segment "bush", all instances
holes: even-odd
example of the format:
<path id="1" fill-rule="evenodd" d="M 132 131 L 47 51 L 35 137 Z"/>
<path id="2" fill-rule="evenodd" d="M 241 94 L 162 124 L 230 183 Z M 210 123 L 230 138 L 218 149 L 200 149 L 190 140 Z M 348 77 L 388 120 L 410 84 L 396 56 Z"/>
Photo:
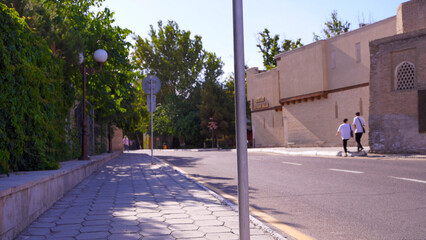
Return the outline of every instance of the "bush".
<path id="1" fill-rule="evenodd" d="M 64 65 L 63 61 L 54 57 L 46 42 L 30 30 L 24 20 L 20 18 L 16 11 L 0 3 L 0 63 L 0 75 L 1 79 L 0 90 L 0 172 L 7 174 L 11 171 L 21 171 L 57 169 L 59 165 L 58 161 L 68 154 L 65 131 L 66 127 L 65 121 L 68 111 L 67 104 L 64 100 L 63 76 L 62 71 Z"/>

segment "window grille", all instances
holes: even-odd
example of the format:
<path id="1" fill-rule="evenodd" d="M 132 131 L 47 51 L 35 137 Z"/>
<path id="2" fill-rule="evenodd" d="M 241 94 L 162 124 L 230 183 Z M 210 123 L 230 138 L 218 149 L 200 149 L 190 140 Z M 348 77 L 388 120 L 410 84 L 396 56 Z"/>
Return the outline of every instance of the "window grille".
<path id="1" fill-rule="evenodd" d="M 415 65 L 409 62 L 403 62 L 397 67 L 396 72 L 396 90 L 401 90 L 414 89 L 415 87 Z"/>

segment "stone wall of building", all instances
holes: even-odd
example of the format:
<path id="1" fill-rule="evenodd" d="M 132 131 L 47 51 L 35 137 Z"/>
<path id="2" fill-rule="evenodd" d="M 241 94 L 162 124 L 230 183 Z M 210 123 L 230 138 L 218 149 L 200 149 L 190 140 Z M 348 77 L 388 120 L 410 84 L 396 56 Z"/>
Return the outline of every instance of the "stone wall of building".
<path id="1" fill-rule="evenodd" d="M 425 108 L 426 102 L 420 102 L 418 96 L 419 90 L 426 90 L 426 29 L 398 35 L 374 41 L 370 43 L 371 60 L 370 75 L 370 115 L 369 119 L 371 131 L 369 135 L 371 150 L 376 152 L 393 153 L 426 153 L 426 132 L 419 132 L 419 112 L 422 107 Z M 399 89 L 398 83 L 397 69 L 404 63 L 408 63 L 414 66 L 414 74 L 409 76 L 414 76 L 414 85 Z"/>
<path id="2" fill-rule="evenodd" d="M 112 150 L 115 151 L 122 151 L 124 150 L 123 139 L 123 133 L 122 129 L 118 128 L 114 126 L 114 133 L 112 141 Z"/>
<path id="3" fill-rule="evenodd" d="M 252 122 L 253 136 L 255 147 L 267 147 L 284 146 L 284 126 L 282 114 L 281 110 L 267 110 L 265 111 L 258 111 L 252 113 Z"/>
<path id="4" fill-rule="evenodd" d="M 306 146 L 341 146 L 342 142 L 340 136 L 335 136 L 338 126 L 342 123 L 344 118 L 348 118 L 350 124 L 352 122 L 356 112 L 360 112 L 367 122 L 366 130 L 368 133 L 368 112 L 369 104 L 368 100 L 369 94 L 368 86 L 350 89 L 337 91 L 328 93 L 326 98 L 316 99 L 297 102 L 293 104 L 283 105 L 283 109 L 284 127 L 286 131 L 284 137 L 287 145 Z M 368 137 L 363 135 L 362 142 L 363 145 L 368 145 Z M 349 144 L 353 146 L 356 142 L 352 139 Z"/>
<path id="5" fill-rule="evenodd" d="M 420 30 L 426 28 L 426 4 L 424 0 L 413 0 L 401 4 L 397 10 L 397 24 L 396 26 L 397 34 L 405 33 L 413 31 Z"/>

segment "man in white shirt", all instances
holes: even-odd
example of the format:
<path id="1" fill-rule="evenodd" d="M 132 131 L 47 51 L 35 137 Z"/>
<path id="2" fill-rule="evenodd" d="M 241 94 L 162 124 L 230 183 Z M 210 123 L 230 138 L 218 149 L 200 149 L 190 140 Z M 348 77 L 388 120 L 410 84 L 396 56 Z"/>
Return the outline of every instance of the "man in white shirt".
<path id="1" fill-rule="evenodd" d="M 361 144 L 361 139 L 364 132 L 365 134 L 365 127 L 364 129 L 365 124 L 366 124 L 364 119 L 361 117 L 359 112 L 356 112 L 355 114 L 356 116 L 354 117 L 352 125 L 354 126 L 355 132 L 355 139 L 357 143 L 358 147 L 357 145 L 358 152 L 362 151 L 363 150 L 363 146 Z"/>
<path id="2" fill-rule="evenodd" d="M 343 146 L 345 154 L 344 156 L 346 157 L 348 156 L 347 152 L 347 141 L 352 137 L 351 132 L 352 134 L 352 129 L 350 124 L 346 123 L 348 122 L 348 119 L 346 117 L 343 121 L 343 124 L 340 125 L 337 131 L 336 136 L 338 136 L 339 132 L 343 141 Z"/>

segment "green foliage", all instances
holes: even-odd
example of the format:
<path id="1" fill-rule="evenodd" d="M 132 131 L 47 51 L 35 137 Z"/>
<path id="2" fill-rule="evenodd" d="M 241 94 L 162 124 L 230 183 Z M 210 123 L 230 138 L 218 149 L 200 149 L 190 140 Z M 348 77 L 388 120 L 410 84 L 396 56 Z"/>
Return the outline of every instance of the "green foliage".
<path id="1" fill-rule="evenodd" d="M 259 33 L 258 44 L 256 45 L 259 49 L 262 54 L 263 58 L 263 63 L 267 71 L 274 68 L 278 65 L 277 64 L 275 58 L 279 53 L 289 51 L 297 48 L 303 46 L 300 38 L 295 41 L 293 41 L 285 38 L 280 47 L 279 40 L 279 35 L 270 36 L 270 32 L 266 27 L 264 31 Z"/>
<path id="2" fill-rule="evenodd" d="M 162 82 L 162 87 L 160 91 L 157 95 L 157 102 L 159 105 L 154 115 L 154 129 L 157 134 L 173 136 L 179 139 L 181 145 L 202 146 L 204 137 L 201 133 L 201 128 L 200 109 L 197 107 L 201 101 L 204 86 L 203 82 L 214 81 L 218 81 L 219 77 L 224 73 L 222 69 L 223 63 L 215 55 L 205 51 L 202 46 L 201 37 L 196 35 L 192 39 L 190 31 L 180 30 L 177 23 L 170 21 L 165 26 L 160 20 L 157 31 L 151 26 L 150 34 L 149 38 L 145 39 L 138 37 L 136 39 L 136 47 L 133 60 L 145 74 L 152 74 L 157 76 Z M 139 124 L 148 130 L 149 124 L 149 117 L 147 121 L 143 121 Z M 212 105 L 217 104 L 216 102 L 210 102 L 206 104 Z"/>
<path id="3" fill-rule="evenodd" d="M 337 16 L 337 11 L 333 11 L 331 14 L 331 20 L 327 20 L 324 24 L 325 25 L 323 29 L 322 30 L 322 35 L 323 33 L 322 39 L 327 39 L 344 33 L 349 31 L 350 25 L 350 23 L 346 21 L 344 24 Z M 322 40 L 321 39 L 321 37 L 317 35 L 314 32 L 314 41 Z"/>
<path id="4" fill-rule="evenodd" d="M 268 70 L 273 68 L 276 67 L 276 61 L 274 57 L 275 56 L 281 52 L 281 50 L 279 46 L 279 35 L 274 35 L 272 38 L 269 31 L 266 27 L 263 32 L 259 33 L 260 37 L 258 40 L 259 43 L 256 45 L 260 50 L 263 56 L 263 63 L 266 69 Z"/>
<path id="5" fill-rule="evenodd" d="M 66 127 L 65 122 L 69 107 L 69 102 L 64 101 L 64 94 L 62 69 L 64 62 L 54 57 L 46 42 L 31 31 L 23 19 L 19 17 L 18 13 L 0 3 L 0 33 L 2 37 L 0 41 L 0 74 L 1 78 L 0 93 L 0 166 L 3 173 L 21 170 L 54 169 L 58 168 L 58 161 L 66 157 L 67 151 L 65 131 Z"/>
<path id="6" fill-rule="evenodd" d="M 190 31 L 180 30 L 178 24 L 173 21 L 169 21 L 167 25 L 163 27 L 163 23 L 159 20 L 157 32 L 151 24 L 150 38 L 144 39 L 139 36 L 136 39 L 136 48 L 134 54 L 134 62 L 146 74 L 156 75 L 162 82 L 162 87 L 157 100 L 160 103 L 164 103 L 167 95 L 174 95 L 186 98 L 193 93 L 193 86 L 200 78 L 203 69 L 204 53 L 200 36 L 196 35 L 192 40 Z"/>
<path id="7" fill-rule="evenodd" d="M 216 134 L 230 135 L 234 135 L 235 116 L 233 96 L 233 89 L 227 89 L 225 85 L 218 82 L 218 77 L 223 74 L 222 68 L 223 64 L 219 58 L 217 58 L 215 54 L 209 53 L 207 56 L 205 78 L 201 92 L 201 104 L 197 105 L 200 110 L 201 126 L 204 135 L 209 135 L 208 122 L 212 120 L 209 119 L 213 117 L 213 121 L 217 122 L 218 127 L 215 131 Z"/>

